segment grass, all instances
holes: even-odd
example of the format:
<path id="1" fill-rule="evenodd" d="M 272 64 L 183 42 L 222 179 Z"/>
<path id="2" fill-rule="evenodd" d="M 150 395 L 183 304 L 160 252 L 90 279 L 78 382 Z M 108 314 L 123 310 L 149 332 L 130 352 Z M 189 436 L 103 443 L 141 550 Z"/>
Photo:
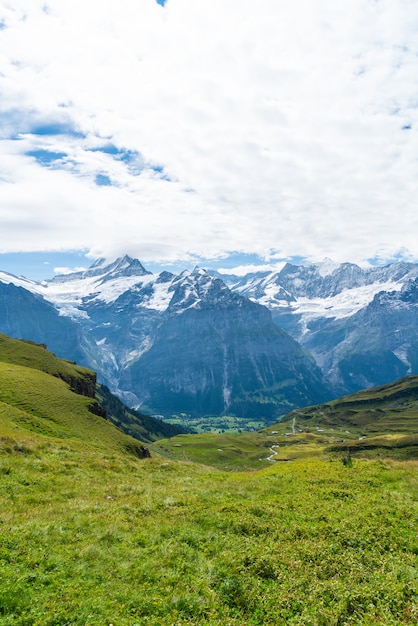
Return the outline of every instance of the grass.
<path id="1" fill-rule="evenodd" d="M 88 409 L 94 399 L 74 394 L 61 378 L 12 361 L 0 362 L 0 626 L 245 626 L 359 626 L 400 626 L 418 624 L 418 461 L 352 459 L 344 465 L 338 453 L 330 451 L 330 442 L 341 436 L 330 424 L 327 431 L 312 424 L 301 433 L 293 421 L 271 427 L 259 433 L 183 435 L 152 444 L 153 458 L 138 459 L 140 444 Z M 356 442 L 354 427 L 347 440 Z M 397 440 L 410 434 L 391 434 Z"/>
<path id="2" fill-rule="evenodd" d="M 173 459 L 190 461 L 204 464 L 227 470 L 245 470 L 258 469 L 269 466 L 267 459 L 272 453 L 269 449 L 269 442 L 264 436 L 254 433 L 228 434 L 205 433 L 199 434 L 179 435 L 173 438 L 160 440 L 154 443 L 150 448 L 153 452 Z"/>
<path id="3" fill-rule="evenodd" d="M 21 441 L 38 441 L 39 436 L 46 441 L 50 438 L 56 438 L 60 440 L 78 440 L 84 443 L 86 451 L 92 448 L 119 451 L 127 451 L 141 455 L 144 448 L 138 441 L 124 434 L 105 419 L 91 412 L 92 406 L 95 411 L 95 400 L 72 392 L 68 384 L 61 379 L 29 367 L 0 362 L 0 436 L 5 441 L 16 441 L 19 446 Z"/>
<path id="4" fill-rule="evenodd" d="M 393 625 L 417 623 L 417 464 L 411 463 L 361 461 L 349 468 L 336 461 L 310 460 L 275 465 L 258 472 L 227 473 L 199 465 L 156 458 L 141 461 L 113 451 L 107 455 L 97 449 L 86 450 L 81 441 L 39 441 L 32 440 L 31 450 L 4 448 L 0 455 L 0 625 L 67 626 L 210 624 L 216 625 L 269 624 L 319 625 L 378 624 Z"/>
<path id="5" fill-rule="evenodd" d="M 81 380 L 91 377 L 95 380 L 95 374 L 86 368 L 79 366 L 74 363 L 57 358 L 54 354 L 47 350 L 44 346 L 28 341 L 16 340 L 0 333 L 0 362 L 23 366 L 41 371 L 62 379 L 70 383 L 74 381 Z"/>

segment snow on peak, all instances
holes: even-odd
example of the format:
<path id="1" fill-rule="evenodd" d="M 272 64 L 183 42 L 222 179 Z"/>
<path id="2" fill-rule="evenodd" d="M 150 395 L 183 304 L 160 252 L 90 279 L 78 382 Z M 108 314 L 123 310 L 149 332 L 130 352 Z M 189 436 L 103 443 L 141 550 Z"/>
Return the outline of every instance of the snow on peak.
<path id="1" fill-rule="evenodd" d="M 30 291 L 34 292 L 38 292 L 38 288 L 41 288 L 41 284 L 34 280 L 28 279 L 23 276 L 18 277 L 12 274 L 0 270 L 0 282 L 7 284 L 12 284 L 16 286 L 20 286 Z"/>
<path id="2" fill-rule="evenodd" d="M 340 267 L 340 264 L 333 261 L 329 258 L 327 256 L 324 260 L 316 264 L 316 266 L 321 277 L 325 277 L 332 274 L 332 273 Z"/>
<path id="3" fill-rule="evenodd" d="M 106 280 L 120 276 L 142 276 L 149 273 L 142 265 L 139 260 L 133 259 L 126 255 L 110 262 L 103 258 L 99 259 L 95 262 L 86 270 L 77 271 L 58 275 L 48 281 L 49 284 L 54 283 L 58 283 L 72 281 L 77 281 L 93 277 L 99 279 Z"/>

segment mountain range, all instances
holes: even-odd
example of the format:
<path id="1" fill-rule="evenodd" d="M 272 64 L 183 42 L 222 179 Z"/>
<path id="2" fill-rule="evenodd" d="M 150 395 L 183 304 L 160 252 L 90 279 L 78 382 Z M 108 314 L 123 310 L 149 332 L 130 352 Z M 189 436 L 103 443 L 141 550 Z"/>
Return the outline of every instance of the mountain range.
<path id="1" fill-rule="evenodd" d="M 88 270 L 57 276 L 50 280 L 38 282 L 0 272 L 0 331 L 9 335 L 46 343 L 58 356 L 76 361 L 97 371 L 99 379 L 130 406 L 166 417 L 176 414 L 195 415 L 220 415 L 229 413 L 251 418 L 255 414 L 270 423 L 294 408 L 320 403 L 363 388 L 388 383 L 402 376 L 418 373 L 418 333 L 417 328 L 418 264 L 401 263 L 366 269 L 348 263 L 337 265 L 329 261 L 313 265 L 285 264 L 280 271 L 252 273 L 242 277 L 215 273 L 198 268 L 175 275 L 169 272 L 152 274 L 137 260 L 126 256 L 111 262 L 99 259 Z"/>
<path id="2" fill-rule="evenodd" d="M 241 278 L 233 276 L 224 277 L 225 282 L 235 291 L 266 306 L 271 312 L 275 322 L 284 329 L 305 349 L 315 358 L 335 397 L 365 388 L 388 383 L 398 378 L 418 372 L 418 264 L 396 263 L 382 267 L 362 268 L 351 263 L 335 264 L 328 261 L 319 264 L 303 266 L 287 264 L 278 272 L 248 274 Z"/>

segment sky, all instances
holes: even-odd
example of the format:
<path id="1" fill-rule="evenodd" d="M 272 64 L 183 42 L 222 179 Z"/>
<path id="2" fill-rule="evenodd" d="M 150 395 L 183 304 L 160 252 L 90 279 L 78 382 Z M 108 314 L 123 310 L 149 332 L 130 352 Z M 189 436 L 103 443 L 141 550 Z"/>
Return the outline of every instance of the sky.
<path id="1" fill-rule="evenodd" d="M 99 0 L 0 0 L 0 269 L 26 275 L 55 272 L 56 268 L 88 266 L 95 258 L 129 255 L 140 259 L 146 267 L 266 265 L 297 259 L 314 262 L 324 259 L 379 264 L 399 259 L 418 260 L 418 3 L 414 0 L 215 0 L 121 0 L 114 2 Z"/>

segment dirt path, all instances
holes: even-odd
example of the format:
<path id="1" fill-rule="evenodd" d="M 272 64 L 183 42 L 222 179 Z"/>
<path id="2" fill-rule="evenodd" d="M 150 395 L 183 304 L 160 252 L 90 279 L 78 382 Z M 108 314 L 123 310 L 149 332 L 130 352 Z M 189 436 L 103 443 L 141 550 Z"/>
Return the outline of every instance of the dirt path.
<path id="1" fill-rule="evenodd" d="M 279 445 L 272 445 L 269 449 L 272 454 L 268 457 L 266 459 L 267 461 L 271 461 L 275 459 L 273 458 L 278 455 L 278 453 L 275 448 L 279 448 Z"/>

